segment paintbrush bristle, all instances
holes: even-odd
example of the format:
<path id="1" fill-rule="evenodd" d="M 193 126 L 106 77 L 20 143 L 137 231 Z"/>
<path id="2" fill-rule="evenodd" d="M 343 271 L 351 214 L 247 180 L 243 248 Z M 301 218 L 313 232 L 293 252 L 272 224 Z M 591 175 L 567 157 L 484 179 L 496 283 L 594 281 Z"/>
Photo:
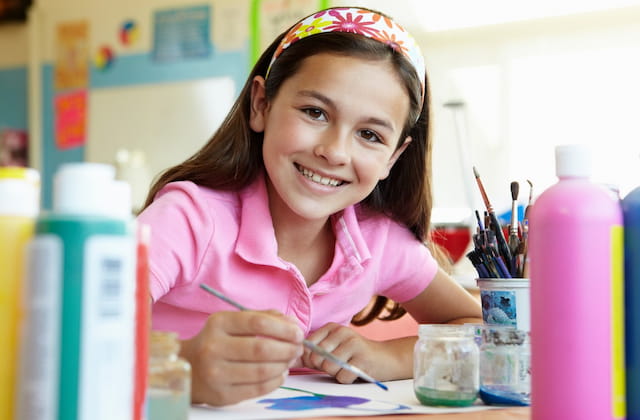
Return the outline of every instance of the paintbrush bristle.
<path id="1" fill-rule="evenodd" d="M 517 200 L 519 192 L 519 184 L 517 181 L 513 181 L 510 185 L 512 200 L 515 201 Z"/>
<path id="2" fill-rule="evenodd" d="M 476 180 L 476 182 L 478 186 L 484 202 L 487 209 L 489 213 L 493 213 L 493 209 L 490 203 L 483 185 L 479 174 L 477 170 L 474 165 L 473 169 Z"/>

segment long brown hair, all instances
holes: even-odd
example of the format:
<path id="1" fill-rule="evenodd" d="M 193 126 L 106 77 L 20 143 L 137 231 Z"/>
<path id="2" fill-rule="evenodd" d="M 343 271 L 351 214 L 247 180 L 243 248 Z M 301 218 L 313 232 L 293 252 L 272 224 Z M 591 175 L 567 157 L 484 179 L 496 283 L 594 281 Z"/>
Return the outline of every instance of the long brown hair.
<path id="1" fill-rule="evenodd" d="M 413 139 L 394 165 L 388 177 L 380 181 L 371 193 L 360 203 L 364 208 L 382 213 L 407 226 L 419 241 L 427 242 L 432 204 L 431 163 L 432 147 L 430 128 L 429 86 L 425 76 L 423 100 L 421 96 L 421 85 L 412 66 L 404 56 L 380 42 L 355 34 L 335 32 L 306 37 L 288 47 L 273 64 L 266 79 L 265 89 L 267 99 L 272 101 L 284 82 L 297 72 L 305 58 L 320 53 L 354 56 L 370 60 L 387 60 L 392 63 L 405 87 L 410 100 L 410 110 L 401 136 L 398 140 L 398 148 L 402 144 L 400 140 L 409 136 Z M 156 195 L 167 183 L 186 180 L 214 189 L 227 190 L 238 190 L 248 185 L 263 171 L 262 150 L 263 134 L 252 131 L 249 125 L 252 80 L 256 75 L 265 76 L 272 56 L 284 34 L 283 32 L 263 53 L 252 70 L 238 98 L 224 121 L 208 142 L 192 156 L 182 163 L 168 169 L 159 176 L 150 189 L 144 207 L 150 205 Z M 389 309 L 388 298 L 379 297 L 380 303 L 365 315 L 359 313 L 353 321 L 362 324 L 376 318 L 386 306 L 390 314 L 385 319 L 396 319 L 406 312 L 395 302 Z"/>

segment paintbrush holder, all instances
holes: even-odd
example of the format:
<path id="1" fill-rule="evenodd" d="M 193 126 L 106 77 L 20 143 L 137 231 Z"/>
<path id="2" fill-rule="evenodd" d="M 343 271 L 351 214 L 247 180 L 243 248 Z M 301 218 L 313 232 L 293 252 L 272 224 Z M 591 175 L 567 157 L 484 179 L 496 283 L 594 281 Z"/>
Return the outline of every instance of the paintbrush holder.
<path id="1" fill-rule="evenodd" d="M 483 320 L 486 325 L 503 325 L 515 327 L 521 330 L 530 331 L 530 300 L 529 279 L 525 278 L 478 278 L 476 281 L 480 291 Z"/>

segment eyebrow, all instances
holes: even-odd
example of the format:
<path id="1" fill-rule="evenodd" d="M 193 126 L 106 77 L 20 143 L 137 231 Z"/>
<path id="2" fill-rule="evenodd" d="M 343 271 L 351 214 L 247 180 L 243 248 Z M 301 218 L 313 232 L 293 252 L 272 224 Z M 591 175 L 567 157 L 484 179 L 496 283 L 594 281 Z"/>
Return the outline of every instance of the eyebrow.
<path id="1" fill-rule="evenodd" d="M 317 99 L 333 109 L 337 109 L 335 102 L 328 97 L 316 91 L 312 90 L 302 90 L 298 92 L 298 96 L 307 97 L 311 97 Z M 369 117 L 366 122 L 384 127 L 390 130 L 393 130 L 393 125 L 389 121 L 382 119 L 373 117 Z"/>

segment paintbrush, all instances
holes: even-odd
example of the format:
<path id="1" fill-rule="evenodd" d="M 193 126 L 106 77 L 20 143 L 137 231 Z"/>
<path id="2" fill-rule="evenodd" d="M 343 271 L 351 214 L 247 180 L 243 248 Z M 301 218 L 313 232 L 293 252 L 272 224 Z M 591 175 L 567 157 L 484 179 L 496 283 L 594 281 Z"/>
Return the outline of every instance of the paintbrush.
<path id="1" fill-rule="evenodd" d="M 526 180 L 529 185 L 529 192 L 528 201 L 527 205 L 525 209 L 524 219 L 528 219 L 529 212 L 532 204 L 533 186 L 531 181 L 527 179 L 528 180 Z"/>
<path id="2" fill-rule="evenodd" d="M 357 367 L 352 365 L 347 362 L 340 359 L 331 353 L 311 341 L 305 339 L 302 343 L 304 346 L 328 360 L 349 371 L 368 382 L 373 383 L 383 389 L 388 391 L 388 387 L 382 383 L 376 380 Z M 201 282 L 200 287 L 204 290 L 210 293 L 231 305 L 242 311 L 248 311 L 250 309 L 238 303 L 216 290 Z"/>
<path id="3" fill-rule="evenodd" d="M 508 244 L 513 257 L 515 257 L 519 243 L 518 228 L 517 206 L 517 202 L 519 191 L 519 186 L 518 182 L 514 181 L 510 185 L 511 194 L 512 198 L 512 204 L 510 225 L 509 234 L 509 240 Z"/>
<path id="4" fill-rule="evenodd" d="M 499 254 L 504 260 L 505 264 L 509 264 L 510 271 L 513 272 L 511 252 L 505 238 L 500 224 L 498 221 L 492 206 L 488 198 L 477 169 L 473 166 L 473 171 L 484 202 L 488 212 L 492 227 L 493 232 L 494 231 L 498 247 Z"/>
<path id="5" fill-rule="evenodd" d="M 528 254 L 528 221 L 530 212 L 532 205 L 533 190 L 533 186 L 531 181 L 527 179 L 527 183 L 529 184 L 529 192 L 528 203 L 525 209 L 523 220 L 522 239 L 519 253 L 522 254 L 522 259 L 521 272 L 520 276 L 523 277 L 529 274 L 525 271 L 527 270 Z"/>

